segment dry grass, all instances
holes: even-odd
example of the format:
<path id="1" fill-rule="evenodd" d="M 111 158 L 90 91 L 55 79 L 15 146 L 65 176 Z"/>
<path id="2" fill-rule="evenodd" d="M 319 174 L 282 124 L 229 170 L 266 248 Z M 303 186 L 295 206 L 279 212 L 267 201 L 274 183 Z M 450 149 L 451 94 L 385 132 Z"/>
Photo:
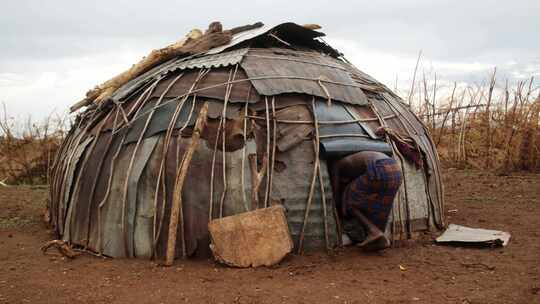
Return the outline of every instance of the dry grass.
<path id="1" fill-rule="evenodd" d="M 498 81 L 495 69 L 485 84 L 460 86 L 455 83 L 445 88 L 437 87 L 436 78 L 430 82 L 423 78 L 416 93 L 411 94 L 409 100 L 411 107 L 426 124 L 437 146 L 443 164 L 452 167 L 472 167 L 478 169 L 496 170 L 505 173 L 516 170 L 533 171 L 540 171 L 540 134 L 539 130 L 540 94 L 539 88 L 534 86 L 534 78 L 512 84 L 507 81 Z M 439 91 L 446 91 L 444 95 Z"/>
<path id="2" fill-rule="evenodd" d="M 64 117 L 52 114 L 48 116 L 40 122 L 35 121 L 29 117 L 23 122 L 9 116 L 4 103 L 0 113 L 0 182 L 3 184 L 48 184 L 48 173 L 56 152 L 60 145 L 66 133 L 67 117 Z"/>

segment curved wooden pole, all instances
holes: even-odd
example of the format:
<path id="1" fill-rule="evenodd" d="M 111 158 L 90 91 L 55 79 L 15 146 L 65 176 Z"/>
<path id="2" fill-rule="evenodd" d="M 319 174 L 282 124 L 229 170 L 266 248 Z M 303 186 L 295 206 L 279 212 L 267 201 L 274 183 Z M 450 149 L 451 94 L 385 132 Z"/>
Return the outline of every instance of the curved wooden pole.
<path id="1" fill-rule="evenodd" d="M 206 126 L 207 122 L 208 108 L 208 103 L 205 103 L 200 110 L 192 135 L 190 145 L 185 153 L 184 158 L 181 164 L 176 177 L 171 211 L 169 227 L 167 248 L 165 265 L 168 266 L 172 265 L 174 261 L 176 245 L 179 216 L 182 215 L 182 254 L 184 258 L 187 256 L 186 251 L 186 247 L 184 233 L 184 225 L 182 202 L 182 193 L 183 187 L 189 166 L 191 162 L 194 153 L 197 147 L 201 134 Z"/>

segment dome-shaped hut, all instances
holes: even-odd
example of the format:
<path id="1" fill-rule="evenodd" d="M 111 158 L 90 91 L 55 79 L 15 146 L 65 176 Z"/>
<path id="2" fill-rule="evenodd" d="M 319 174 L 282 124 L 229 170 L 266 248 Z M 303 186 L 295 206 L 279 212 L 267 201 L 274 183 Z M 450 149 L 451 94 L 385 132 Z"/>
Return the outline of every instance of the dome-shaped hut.
<path id="1" fill-rule="evenodd" d="M 107 99 L 89 104 L 78 116 L 59 152 L 52 170 L 50 214 L 58 237 L 72 244 L 112 257 L 161 257 L 165 256 L 171 207 L 175 194 L 181 198 L 176 256 L 208 253 L 208 220 L 278 204 L 284 205 L 290 231 L 296 247 L 331 248 L 341 244 L 341 226 L 329 179 L 328 162 L 360 150 L 379 150 L 392 156 L 401 164 L 404 180 L 396 199 L 386 233 L 395 241 L 414 237 L 416 232 L 441 228 L 443 224 L 443 198 L 437 151 L 425 127 L 402 100 L 386 87 L 347 62 L 340 53 L 321 40 L 322 33 L 290 22 L 274 26 L 254 26 L 235 32 L 226 44 L 202 51 L 186 53 L 153 67 L 120 87 Z M 199 144 L 193 145 L 194 125 L 203 106 L 207 111 L 207 125 L 201 130 Z M 178 189 L 179 171 L 191 146 L 194 151 L 182 189 Z M 406 141 L 416 149 L 416 158 L 404 153 L 398 148 Z M 388 131 L 384 134 L 374 132 L 381 126 Z"/>

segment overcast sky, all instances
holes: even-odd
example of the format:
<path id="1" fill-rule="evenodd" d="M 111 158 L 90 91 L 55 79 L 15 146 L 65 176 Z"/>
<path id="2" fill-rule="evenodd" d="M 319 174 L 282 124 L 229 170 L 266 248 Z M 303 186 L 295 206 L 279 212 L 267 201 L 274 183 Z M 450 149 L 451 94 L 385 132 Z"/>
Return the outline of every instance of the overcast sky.
<path id="1" fill-rule="evenodd" d="M 327 35 L 326 41 L 339 50 L 359 68 L 393 88 L 397 77 L 399 87 L 409 87 L 419 49 L 423 52 L 420 69 L 430 74 L 436 72 L 439 79 L 446 82 L 481 82 L 496 65 L 500 73 L 499 78 L 506 77 L 513 81 L 534 76 L 540 79 L 540 0 L 489 1 L 485 0 L 453 1 L 406 1 L 402 0 L 354 1 L 220 1 L 176 1 L 100 0 L 86 1 L 64 0 L 2 0 L 0 15 L 0 101 L 5 102 L 11 115 L 41 117 L 53 111 L 62 113 L 72 104 L 83 98 L 87 90 L 128 68 L 153 49 L 164 46 L 177 40 L 194 27 L 205 29 L 209 22 L 219 20 L 228 28 L 258 21 L 273 24 L 285 21 L 320 24 Z"/>

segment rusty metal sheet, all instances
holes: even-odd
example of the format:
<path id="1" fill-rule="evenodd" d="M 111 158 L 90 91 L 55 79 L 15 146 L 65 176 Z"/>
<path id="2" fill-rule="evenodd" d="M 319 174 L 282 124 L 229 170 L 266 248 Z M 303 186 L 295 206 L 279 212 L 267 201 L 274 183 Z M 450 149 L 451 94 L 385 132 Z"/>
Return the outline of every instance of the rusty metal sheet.
<path id="1" fill-rule="evenodd" d="M 56 227 L 59 236 L 63 234 L 64 229 L 66 212 L 67 208 L 65 196 L 66 194 L 66 187 L 71 187 L 73 176 L 69 177 L 67 176 L 71 174 L 70 165 L 70 157 L 69 157 L 75 148 L 77 143 L 83 135 L 82 132 L 83 130 L 75 126 L 69 133 L 69 135 L 64 142 L 60 153 L 57 157 L 58 162 L 56 168 L 57 172 L 55 176 L 55 194 L 54 199 L 55 203 L 54 206 L 57 210 L 54 210 L 54 215 Z"/>
<path id="2" fill-rule="evenodd" d="M 142 132 L 144 132 L 143 138 L 151 137 L 158 133 L 163 132 L 167 129 L 177 107 L 182 107 L 175 123 L 174 128 L 180 128 L 185 125 L 188 118 L 191 120 L 186 124 L 189 126 L 194 124 L 196 119 L 196 114 L 202 105 L 201 103 L 196 103 L 193 114 L 189 118 L 192 106 L 194 102 L 193 98 L 188 98 L 182 106 L 180 105 L 180 101 L 166 101 L 160 106 L 154 108 L 155 100 L 153 102 L 147 103 L 140 113 L 141 114 L 132 121 L 126 138 L 125 144 L 136 142 L 139 138 Z M 145 126 L 149 118 L 151 119 L 146 129 Z M 151 118 L 149 117 L 153 111 Z"/>
<path id="3" fill-rule="evenodd" d="M 90 209 L 89 220 L 90 222 L 88 248 L 96 252 L 98 251 L 98 234 L 100 227 L 98 227 L 98 219 L 100 215 L 98 214 L 99 206 L 106 194 L 106 190 L 109 180 L 113 157 L 119 146 L 125 134 L 125 131 L 121 131 L 113 136 L 109 131 L 107 135 L 101 135 L 104 137 L 112 137 L 112 142 L 99 142 L 96 146 L 96 153 L 100 153 L 97 151 L 102 151 L 104 159 L 98 176 L 96 188 L 93 199 L 90 203 Z"/>
<path id="4" fill-rule="evenodd" d="M 104 205 L 101 211 L 101 237 L 103 246 L 102 253 L 108 256 L 115 257 L 127 257 L 128 249 L 125 245 L 125 239 L 123 231 L 126 227 L 122 217 L 123 206 L 124 186 L 127 178 L 126 174 L 135 145 L 131 144 L 121 148 L 120 153 L 115 165 L 115 170 L 113 173 L 110 192 L 109 196 Z"/>
<path id="5" fill-rule="evenodd" d="M 279 151 L 284 152 L 290 149 L 301 142 L 305 140 L 308 135 L 314 130 L 313 124 L 297 124 L 277 123 L 277 137 L 276 145 Z M 311 121 L 312 117 L 311 113 L 305 105 L 296 105 L 276 110 L 276 119 L 279 120 L 304 121 Z"/>
<path id="6" fill-rule="evenodd" d="M 216 119 L 222 117 L 223 115 L 224 102 L 220 100 L 205 100 L 205 102 L 208 102 L 208 117 L 212 119 Z M 243 106 L 239 104 L 227 104 L 225 113 L 225 117 L 229 119 L 235 119 L 239 118 L 243 110 Z"/>
<path id="7" fill-rule="evenodd" d="M 87 151 L 85 157 L 88 157 L 85 167 L 81 169 L 79 185 L 77 191 L 74 195 L 73 200 L 78 202 L 77 210 L 73 213 L 72 217 L 71 226 L 72 242 L 83 245 L 87 244 L 89 236 L 89 227 L 91 222 L 92 206 L 93 184 L 99 177 L 101 168 L 100 164 L 103 158 L 105 158 L 111 142 L 111 132 L 102 132 L 96 139 L 97 141 L 92 151 Z"/>
<path id="8" fill-rule="evenodd" d="M 275 98 L 275 109 L 277 110 L 283 108 L 300 105 L 305 105 L 311 107 L 312 96 L 304 94 L 297 94 L 293 93 L 291 94 L 281 94 L 276 96 L 272 96 L 272 98 Z M 250 109 L 256 111 L 265 111 L 266 107 L 265 99 L 263 99 L 255 103 L 249 105 Z M 269 109 L 271 112 L 271 98 L 268 102 Z"/>
<path id="9" fill-rule="evenodd" d="M 135 214 L 133 236 L 134 240 L 134 244 L 133 252 L 135 257 L 151 258 L 153 249 L 154 214 L 155 208 L 154 204 L 155 200 L 158 175 L 162 156 L 164 136 L 155 136 L 157 143 L 144 168 L 140 176 L 136 189 L 136 210 Z"/>
<path id="10" fill-rule="evenodd" d="M 259 52 L 255 49 L 251 49 L 241 64 L 247 75 L 260 95 L 276 95 L 284 93 L 302 93 L 327 98 L 327 92 L 332 99 L 359 105 L 367 105 L 367 98 L 361 88 L 356 85 L 346 70 L 339 68 L 339 60 L 315 52 L 311 53 L 298 52 L 293 55 L 289 51 L 282 49 L 273 49 L 272 54 L 267 51 Z"/>
<path id="11" fill-rule="evenodd" d="M 232 66 L 227 68 L 217 68 L 213 69 L 202 79 L 194 89 L 197 96 L 224 100 L 226 93 L 228 79 L 235 72 Z M 189 92 L 198 75 L 199 70 L 189 70 L 184 72 L 173 72 L 165 79 L 159 82 L 152 94 L 153 97 L 158 97 L 162 95 L 164 91 L 168 88 L 170 84 L 180 73 L 184 73 L 182 77 L 176 81 L 163 97 L 173 97 L 182 96 Z M 252 85 L 250 81 L 237 81 L 247 78 L 245 72 L 239 68 L 234 79 L 237 80 L 232 86 L 229 98 L 229 102 L 235 103 L 256 102 L 260 100 L 260 96 Z"/>
<path id="12" fill-rule="evenodd" d="M 61 215 L 65 218 L 64 226 L 63 235 L 65 241 L 71 241 L 71 227 L 73 210 L 77 207 L 78 201 L 72 198 L 72 186 L 81 172 L 78 164 L 87 147 L 93 139 L 93 137 L 88 137 L 77 146 L 73 147 L 74 151 L 68 151 L 73 154 L 70 159 L 71 161 L 67 167 L 67 171 L 66 178 L 63 183 L 66 183 L 64 199 L 63 205 L 65 209 L 65 214 Z"/>
<path id="13" fill-rule="evenodd" d="M 129 256 L 131 257 L 135 256 L 135 227 L 137 204 L 137 191 L 142 173 L 148 162 L 159 140 L 159 136 L 153 136 L 142 141 L 134 160 L 133 168 L 127 181 L 128 182 L 125 212 L 126 214 L 126 224 L 127 238 L 126 242 Z M 150 202 L 144 202 L 144 204 L 150 204 Z"/>
<path id="14" fill-rule="evenodd" d="M 347 108 L 352 109 L 358 118 L 363 119 L 370 119 L 370 121 L 364 122 L 363 121 L 363 126 L 370 129 L 373 133 L 374 132 L 381 126 L 379 121 L 378 121 L 377 117 L 370 107 L 364 106 L 355 106 L 351 105 Z"/>
<path id="15" fill-rule="evenodd" d="M 140 112 L 138 116 L 133 119 L 128 129 L 128 134 L 125 143 L 128 144 L 137 141 L 140 135 L 143 131 L 150 113 L 153 111 L 154 113 L 142 138 L 147 138 L 167 130 L 174 113 L 180 102 L 179 100 L 169 100 L 163 101 L 161 105 L 154 108 L 155 102 L 158 100 L 154 99 L 146 104 Z M 175 123 L 174 129 L 193 126 L 196 120 L 196 116 L 204 101 L 209 103 L 208 116 L 211 119 L 219 119 L 223 114 L 223 109 L 224 105 L 223 101 L 217 100 L 209 100 L 201 98 L 195 101 L 191 98 L 186 100 L 184 105 L 180 107 L 180 111 Z M 239 119 L 242 109 L 240 104 L 228 104 L 225 113 L 226 119 Z M 194 102 L 196 103 L 190 118 L 190 113 Z"/>

